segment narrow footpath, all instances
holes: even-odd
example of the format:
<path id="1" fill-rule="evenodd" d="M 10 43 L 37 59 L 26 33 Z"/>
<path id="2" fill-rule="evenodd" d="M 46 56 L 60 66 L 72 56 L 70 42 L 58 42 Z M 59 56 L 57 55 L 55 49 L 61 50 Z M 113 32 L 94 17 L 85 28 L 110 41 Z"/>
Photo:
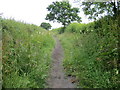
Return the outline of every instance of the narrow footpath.
<path id="1" fill-rule="evenodd" d="M 66 76 L 65 77 L 64 70 L 64 69 L 62 65 L 62 61 L 64 56 L 63 50 L 61 46 L 60 42 L 55 36 L 54 38 L 56 42 L 56 44 L 52 54 L 52 60 L 53 58 L 51 70 L 50 73 L 50 75 L 47 82 L 48 82 L 48 87 L 51 88 L 73 88 L 76 86 L 71 82 L 71 78 Z"/>

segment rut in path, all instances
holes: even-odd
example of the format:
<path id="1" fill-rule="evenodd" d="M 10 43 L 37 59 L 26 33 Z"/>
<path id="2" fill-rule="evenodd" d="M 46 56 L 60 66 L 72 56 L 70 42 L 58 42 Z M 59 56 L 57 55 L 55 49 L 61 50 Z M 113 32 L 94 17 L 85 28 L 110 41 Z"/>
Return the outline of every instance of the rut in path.
<path id="1" fill-rule="evenodd" d="M 74 88 L 75 87 L 73 83 L 69 81 L 71 81 L 71 78 L 70 77 L 66 77 L 64 73 L 64 70 L 62 64 L 63 57 L 64 53 L 63 55 L 63 50 L 59 41 L 55 36 L 54 38 L 56 42 L 56 44 L 52 54 L 52 59 L 53 59 L 52 63 L 52 67 L 50 73 L 50 75 L 47 82 L 48 83 L 48 87 L 51 88 Z"/>

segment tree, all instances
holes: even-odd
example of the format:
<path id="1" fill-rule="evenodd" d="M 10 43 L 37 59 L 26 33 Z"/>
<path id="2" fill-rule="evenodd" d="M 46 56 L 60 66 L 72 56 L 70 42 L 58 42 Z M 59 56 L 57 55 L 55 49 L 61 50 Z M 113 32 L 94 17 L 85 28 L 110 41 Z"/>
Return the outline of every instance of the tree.
<path id="1" fill-rule="evenodd" d="M 61 2 L 55 1 L 57 2 L 53 2 L 52 4 L 47 7 L 47 10 L 51 13 L 47 14 L 46 19 L 47 20 L 55 22 L 55 21 L 59 23 L 63 23 L 61 24 L 65 27 L 73 21 L 77 21 L 80 22 L 81 20 L 82 19 L 78 16 L 79 10 L 78 8 L 72 8 L 70 4 L 68 3 L 70 2 L 64 1 L 59 1 Z"/>
<path id="2" fill-rule="evenodd" d="M 48 23 L 44 22 L 42 22 L 40 26 L 47 30 L 51 29 L 52 26 Z"/>
<path id="3" fill-rule="evenodd" d="M 104 14 L 110 15 L 111 16 L 115 16 L 120 15 L 120 1 L 116 0 L 112 1 L 114 0 L 110 0 L 105 2 L 87 2 L 89 0 L 86 0 L 86 2 L 83 2 L 82 3 L 83 10 L 85 15 L 88 15 L 89 19 L 95 19 L 100 16 Z"/>

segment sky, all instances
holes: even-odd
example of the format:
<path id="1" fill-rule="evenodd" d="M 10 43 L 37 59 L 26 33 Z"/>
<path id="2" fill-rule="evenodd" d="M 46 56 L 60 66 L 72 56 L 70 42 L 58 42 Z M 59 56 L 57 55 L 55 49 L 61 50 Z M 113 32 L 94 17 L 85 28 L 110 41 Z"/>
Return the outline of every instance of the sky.
<path id="1" fill-rule="evenodd" d="M 52 29 L 57 28 L 62 26 L 62 24 L 61 23 L 53 22 L 55 23 L 51 22 L 47 21 L 49 20 L 45 20 L 45 18 L 48 12 L 46 8 L 55 1 L 63 1 L 61 0 L 0 0 L 0 13 L 4 13 L 2 15 L 3 18 L 9 18 L 7 19 L 12 18 L 13 20 L 13 18 L 17 21 L 22 21 L 26 23 L 33 24 L 40 26 L 41 23 L 44 22 L 50 23 L 52 25 Z M 82 11 L 79 12 L 82 12 L 78 15 L 81 17 L 82 17 L 82 23 L 88 23 L 89 21 Z M 69 0 L 70 4 L 74 7 L 79 7 L 80 9 L 80 6 L 76 3 L 73 2 L 76 0 Z"/>

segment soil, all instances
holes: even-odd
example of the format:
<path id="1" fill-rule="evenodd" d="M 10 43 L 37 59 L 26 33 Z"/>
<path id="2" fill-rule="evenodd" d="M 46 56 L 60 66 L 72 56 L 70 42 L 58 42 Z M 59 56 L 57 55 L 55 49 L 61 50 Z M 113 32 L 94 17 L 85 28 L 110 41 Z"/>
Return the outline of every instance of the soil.
<path id="1" fill-rule="evenodd" d="M 62 63 L 64 56 L 63 48 L 62 47 L 59 40 L 58 41 L 57 37 L 54 37 L 54 38 L 56 42 L 56 44 L 52 54 L 52 58 L 53 62 L 52 60 L 52 65 L 50 73 L 50 75 L 47 81 L 49 89 L 50 88 L 75 88 L 75 85 L 71 81 L 73 78 L 66 76 L 65 75 L 64 69 L 62 65 Z"/>

